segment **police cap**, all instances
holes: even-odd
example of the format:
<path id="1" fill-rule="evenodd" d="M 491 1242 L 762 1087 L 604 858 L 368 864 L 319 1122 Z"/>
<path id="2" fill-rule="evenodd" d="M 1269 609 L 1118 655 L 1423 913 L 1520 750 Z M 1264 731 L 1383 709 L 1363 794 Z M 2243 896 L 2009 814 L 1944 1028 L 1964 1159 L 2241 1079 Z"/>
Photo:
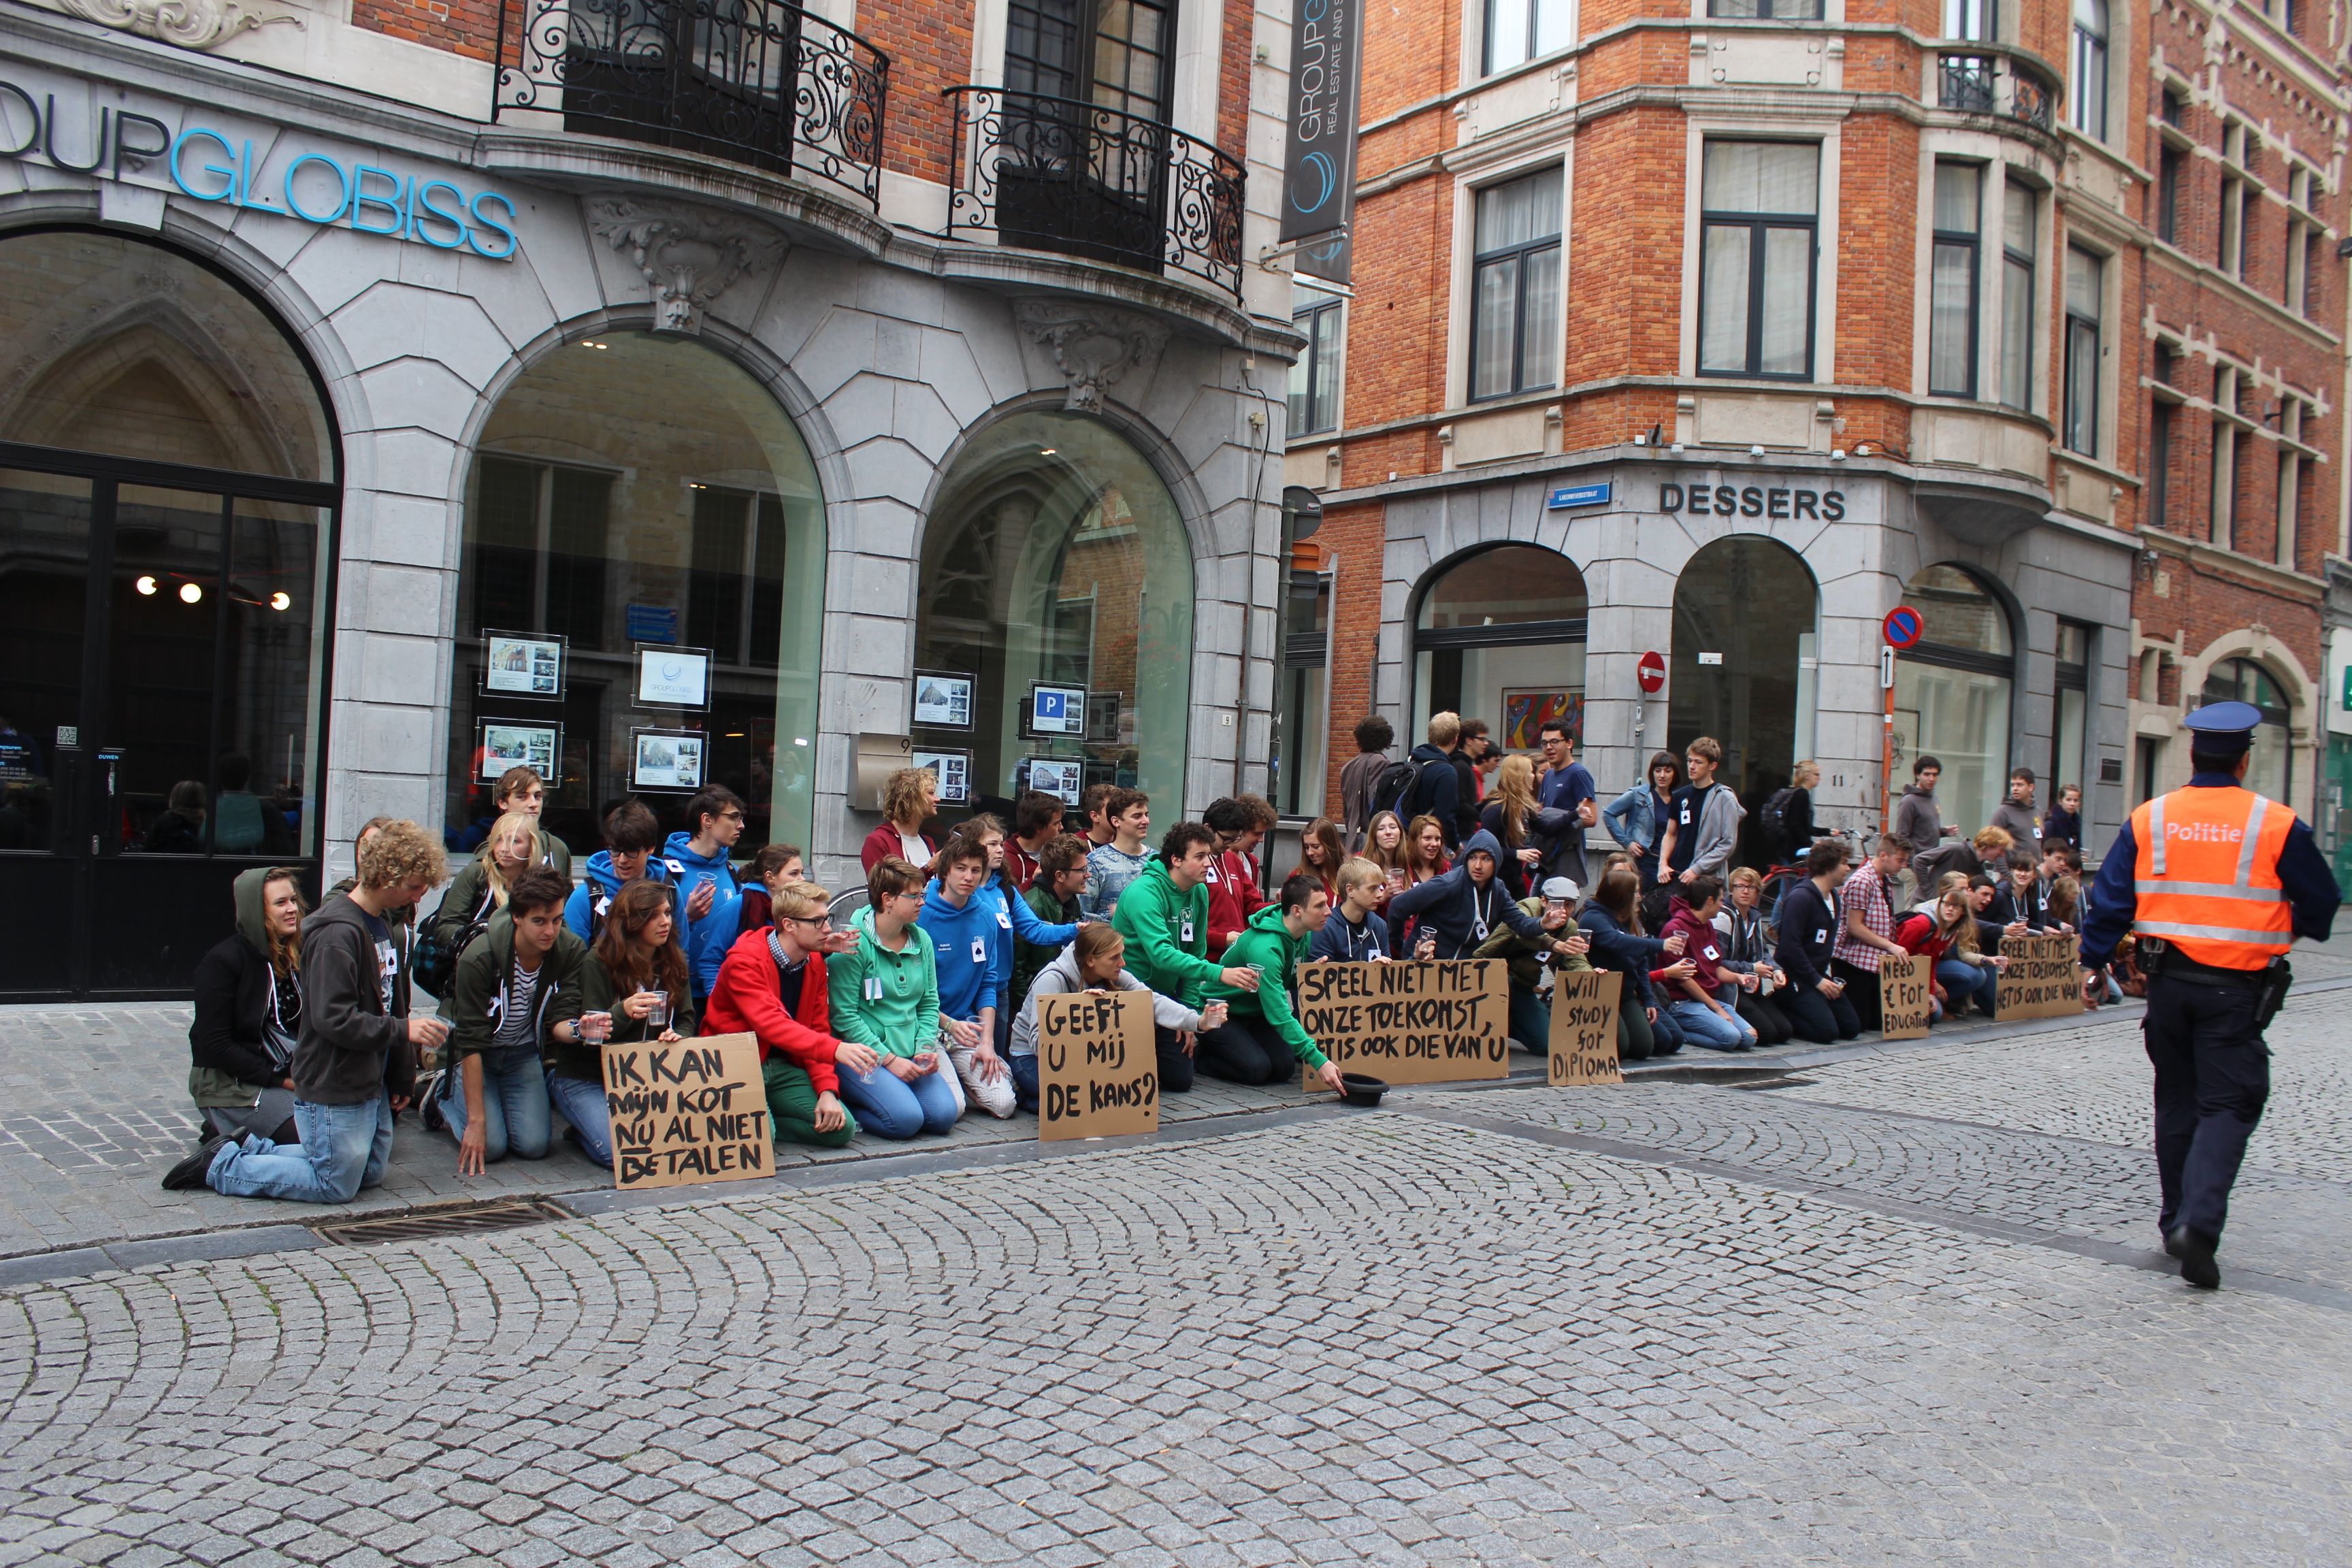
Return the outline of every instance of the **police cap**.
<path id="1" fill-rule="evenodd" d="M 2182 721 L 2192 732 L 2191 746 L 2193 752 L 2227 757 L 2249 750 L 2252 742 L 2252 731 L 2263 721 L 2262 711 L 2252 704 L 2232 700 L 2208 704 L 2187 714 Z"/>

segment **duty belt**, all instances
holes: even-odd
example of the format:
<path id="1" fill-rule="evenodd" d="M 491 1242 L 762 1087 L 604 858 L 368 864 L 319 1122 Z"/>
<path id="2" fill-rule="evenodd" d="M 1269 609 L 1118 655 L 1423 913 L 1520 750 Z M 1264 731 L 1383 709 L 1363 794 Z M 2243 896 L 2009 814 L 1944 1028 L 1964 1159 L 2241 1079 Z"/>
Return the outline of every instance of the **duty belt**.
<path id="1" fill-rule="evenodd" d="M 2232 969 L 2205 964 L 2189 959 L 2174 947 L 2165 956 L 2161 972 L 2163 977 L 2258 988 L 2266 983 L 2269 969 Z"/>

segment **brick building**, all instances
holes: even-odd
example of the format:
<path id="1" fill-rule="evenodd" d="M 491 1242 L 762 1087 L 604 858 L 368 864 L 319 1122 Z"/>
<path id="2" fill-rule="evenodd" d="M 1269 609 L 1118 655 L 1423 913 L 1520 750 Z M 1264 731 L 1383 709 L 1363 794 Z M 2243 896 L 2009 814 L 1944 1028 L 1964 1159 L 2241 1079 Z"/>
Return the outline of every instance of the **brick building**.
<path id="1" fill-rule="evenodd" d="M 2342 22 L 2315 8 L 2161 5 L 2153 14 L 2079 0 L 1691 0 L 1685 9 L 1602 0 L 1409 0 L 1368 24 L 1352 299 L 1297 289 L 1306 353 L 1294 373 L 1287 479 L 1320 492 L 1322 524 L 1297 546 L 1284 733 L 1307 737 L 1285 781 L 1292 810 L 1322 810 L 1360 715 L 1383 712 L 1409 742 L 1433 710 L 1458 707 L 1526 743 L 1539 715 L 1565 708 L 1605 792 L 1634 784 L 1648 752 L 1714 733 L 1751 809 L 1805 757 L 1820 763 L 1824 826 L 1876 827 L 1887 737 L 1880 620 L 1898 602 L 1922 610 L 1926 639 L 1895 671 L 1896 780 L 1923 751 L 1943 761 L 1945 820 L 1981 824 L 2020 764 L 2052 786 L 2081 783 L 2094 856 L 2136 801 L 2186 778 L 2179 714 L 2224 689 L 2266 704 L 2258 783 L 2312 816 L 2327 743 L 2321 631 L 2324 562 L 2343 551 L 2344 140 L 2349 110 Z M 1666 690 L 1644 705 L 1633 669 L 1645 649 L 1666 656 Z"/>
<path id="2" fill-rule="evenodd" d="M 853 886 L 880 774 L 915 756 L 940 768 L 951 820 L 979 796 L 1114 780 L 1152 791 L 1165 820 L 1266 780 L 1277 616 L 1282 374 L 1296 347 L 1286 278 L 1254 263 L 1274 239 L 1291 13 L 1280 5 L 1045 0 L 574 5 L 568 0 L 197 0 L 160 10 L 87 0 L 0 0 L 0 869 L 16 907 L 59 911 L 0 954 L 0 995 L 173 994 L 230 923 L 229 879 L 247 865 L 294 861 L 331 880 L 368 817 L 415 816 L 467 852 L 488 832 L 492 783 L 520 763 L 551 780 L 545 824 L 584 861 L 611 805 L 635 795 L 677 827 L 694 792 L 724 783 L 750 805 L 738 855 L 789 839 L 835 887 Z"/>

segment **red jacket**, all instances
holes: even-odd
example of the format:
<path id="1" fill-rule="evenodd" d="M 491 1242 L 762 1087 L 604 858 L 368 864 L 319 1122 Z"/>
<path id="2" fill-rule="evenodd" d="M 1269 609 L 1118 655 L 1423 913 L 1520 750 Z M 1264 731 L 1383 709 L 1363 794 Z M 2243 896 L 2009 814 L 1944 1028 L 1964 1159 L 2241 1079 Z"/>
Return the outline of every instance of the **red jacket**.
<path id="1" fill-rule="evenodd" d="M 1003 846 L 1005 874 L 1016 892 L 1026 891 L 1032 884 L 1039 868 L 1038 858 L 1026 850 L 1017 837 L 1006 837 Z"/>
<path id="2" fill-rule="evenodd" d="M 1696 972 L 1693 978 L 1703 991 L 1713 996 L 1724 982 L 1717 967 L 1721 958 L 1721 936 L 1709 922 L 1700 920 L 1684 899 L 1677 895 L 1670 900 L 1672 913 L 1662 935 L 1669 937 L 1680 931 L 1686 939 L 1682 957 L 1691 960 Z M 1673 1002 L 1689 999 L 1685 992 L 1669 997 Z"/>
<path id="3" fill-rule="evenodd" d="M 861 850 L 861 862 L 864 871 L 870 876 L 875 866 L 886 857 L 903 857 L 904 852 L 898 828 L 886 822 L 872 832 L 864 842 Z M 937 856 L 937 847 L 929 835 L 924 835 L 921 839 L 928 852 L 924 862 Z"/>
<path id="4" fill-rule="evenodd" d="M 1944 957 L 1952 946 L 1952 937 L 1936 935 L 1936 921 L 1924 912 L 1916 912 L 1903 919 L 1895 933 L 1895 941 L 1908 952 L 1923 955 L 1934 962 Z"/>
<path id="5" fill-rule="evenodd" d="M 786 1010 L 781 1000 L 780 977 L 768 946 L 768 927 L 740 936 L 728 952 L 705 1007 L 701 1031 L 708 1035 L 747 1033 L 756 1036 L 762 1062 L 778 1050 L 806 1071 L 818 1092 L 837 1092 L 835 1056 L 840 1042 L 830 1036 L 827 988 L 823 953 L 809 954 L 799 1016 Z"/>
<path id="6" fill-rule="evenodd" d="M 1208 894 L 1208 956 L 1221 956 L 1232 940 L 1246 926 L 1250 918 L 1268 902 L 1255 880 L 1249 857 L 1229 849 L 1213 858 L 1205 884 Z"/>

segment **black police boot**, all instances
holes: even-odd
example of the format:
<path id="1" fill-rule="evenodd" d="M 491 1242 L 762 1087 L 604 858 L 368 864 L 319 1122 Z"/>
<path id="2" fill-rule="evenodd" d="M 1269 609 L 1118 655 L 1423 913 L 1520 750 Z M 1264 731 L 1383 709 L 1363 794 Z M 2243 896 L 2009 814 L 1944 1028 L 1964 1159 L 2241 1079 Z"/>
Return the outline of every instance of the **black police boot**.
<path id="1" fill-rule="evenodd" d="M 2183 1226 L 2166 1236 L 2166 1250 L 2181 1261 L 2181 1278 L 2190 1285 L 2209 1289 L 2220 1288 L 2221 1278 L 2215 1257 L 2218 1240 Z"/>

